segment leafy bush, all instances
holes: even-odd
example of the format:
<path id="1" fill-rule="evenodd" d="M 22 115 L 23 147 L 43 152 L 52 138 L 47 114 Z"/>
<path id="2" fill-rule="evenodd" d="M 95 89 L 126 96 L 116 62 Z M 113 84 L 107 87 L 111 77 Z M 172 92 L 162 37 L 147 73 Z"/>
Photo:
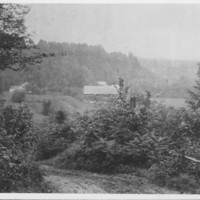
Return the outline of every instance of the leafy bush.
<path id="1" fill-rule="evenodd" d="M 26 183 L 26 188 L 30 184 L 29 181 L 35 182 L 38 181 L 40 182 L 42 178 L 41 174 L 37 176 L 39 180 L 36 180 L 31 174 L 35 173 L 38 169 L 37 167 L 33 167 L 34 165 L 32 158 L 32 153 L 33 153 L 35 137 L 34 133 L 34 129 L 32 121 L 32 115 L 29 109 L 25 106 L 21 106 L 17 109 L 10 106 L 2 108 L 0 112 L 0 192 L 7 192 L 16 190 L 17 186 L 23 183 Z"/>
<path id="2" fill-rule="evenodd" d="M 46 127 L 39 130 L 38 135 L 40 135 L 40 137 L 38 139 L 36 146 L 36 153 L 35 151 L 36 160 L 43 160 L 48 159 L 53 157 L 59 153 L 63 151 L 72 143 L 76 140 L 76 137 L 73 131 L 72 126 L 69 122 L 68 123 L 62 124 L 50 124 Z"/>
<path id="3" fill-rule="evenodd" d="M 158 109 L 152 111 L 153 116 L 150 121 L 148 130 L 153 131 L 155 136 L 158 138 L 155 147 L 155 153 L 157 158 L 157 162 L 149 169 L 149 177 L 153 182 L 161 185 L 165 185 L 173 187 L 171 182 L 168 180 L 175 180 L 179 182 L 181 174 L 185 174 L 191 178 L 191 182 L 195 182 L 199 175 L 199 166 L 194 162 L 188 159 L 184 156 L 190 156 L 199 159 L 199 145 L 200 147 L 199 138 L 199 116 L 200 116 L 198 111 L 193 112 L 193 111 L 182 109 L 162 108 Z M 181 183 L 175 183 L 179 185 Z M 180 186 L 181 189 L 184 186 Z M 190 192 L 194 192 L 191 189 Z"/>
<path id="4" fill-rule="evenodd" d="M 120 91 L 118 98 L 113 98 L 109 101 L 96 105 L 95 109 L 86 112 L 82 115 L 78 114 L 73 116 L 73 126 L 70 127 L 69 135 L 74 137 L 71 141 L 67 139 L 59 142 L 58 135 L 63 131 L 59 130 L 53 143 L 49 142 L 48 153 L 52 148 L 54 153 L 48 155 L 55 155 L 59 152 L 63 152 L 58 157 L 54 159 L 58 166 L 65 168 L 84 170 L 107 173 L 131 173 L 137 168 L 143 168 L 148 172 L 148 176 L 153 182 L 163 186 L 175 187 L 173 182 L 178 176 L 178 181 L 181 180 L 179 186 L 186 180 L 181 178 L 182 174 L 192 177 L 191 184 L 192 186 L 194 177 L 198 178 L 200 174 L 197 170 L 199 170 L 195 163 L 185 158 L 185 156 L 191 156 L 200 160 L 200 140 L 200 112 L 181 109 L 168 108 L 159 104 L 151 102 L 151 104 L 147 106 L 142 96 L 139 103 L 135 106 L 131 106 L 130 102 L 127 99 L 124 91 Z M 56 141 L 58 141 L 60 149 L 56 147 Z M 59 149 L 57 152 L 53 147 Z M 47 138 L 51 137 L 51 133 Z M 184 188 L 183 184 L 180 188 Z"/>
<path id="5" fill-rule="evenodd" d="M 154 103 L 148 108 L 141 104 L 132 110 L 126 101 L 117 100 L 115 99 L 110 102 L 100 105 L 93 110 L 88 112 L 83 115 L 77 115 L 74 119 L 74 123 L 73 130 L 78 139 L 74 144 L 70 145 L 60 157 L 58 162 L 61 167 L 100 172 L 118 172 L 122 173 L 134 171 L 135 167 L 145 168 L 149 169 L 149 178 L 154 182 L 160 185 L 166 185 L 168 178 L 177 176 L 181 173 L 195 174 L 195 164 L 182 159 L 182 153 L 198 158 L 197 148 L 198 144 L 198 114 L 192 114 L 188 111 L 184 109 L 177 110 L 172 108 L 168 108 Z"/>
<path id="6" fill-rule="evenodd" d="M 171 177 L 169 178 L 171 179 L 167 180 L 167 184 L 166 184 L 169 188 L 174 189 L 175 189 L 184 193 L 186 192 L 190 192 L 195 193 L 196 189 L 198 189 L 199 185 L 197 181 L 196 182 L 195 177 L 190 176 L 186 174 L 180 174 L 179 176 L 175 177 Z"/>
<path id="7" fill-rule="evenodd" d="M 13 137 L 13 138 L 20 148 L 24 148 L 23 147 L 28 150 L 31 148 L 30 144 L 34 142 L 35 135 L 34 134 L 34 128 L 32 118 L 32 114 L 27 106 L 20 106 L 20 107 L 16 109 L 11 106 L 7 106 L 1 110 L 1 115 L 2 119 L 1 128 L 7 133 L 5 134 Z"/>
<path id="8" fill-rule="evenodd" d="M 75 120 L 74 129 L 75 134 L 79 136 L 77 143 L 80 143 L 80 148 L 73 148 L 73 153 L 71 147 L 65 151 L 64 158 L 66 163 L 61 166 L 71 167 L 75 165 L 77 169 L 83 169 L 100 172 L 110 172 L 117 171 L 120 165 L 146 167 L 150 166 L 155 158 L 154 153 L 154 145 L 153 138 L 151 138 L 151 133 L 145 129 L 148 123 L 150 113 L 146 107 L 142 105 L 134 109 L 130 109 L 130 105 L 124 101 L 124 97 L 121 99 L 113 99 L 112 101 L 98 107 L 82 116 L 78 116 Z"/>
<path id="9" fill-rule="evenodd" d="M 161 168 L 160 170 L 160 166 L 156 164 L 152 165 L 148 171 L 149 172 L 148 177 L 152 182 L 158 184 L 156 185 L 162 186 L 166 185 L 166 181 L 168 177 L 168 172 L 167 174 L 164 170 L 163 172 Z"/>
<path id="10" fill-rule="evenodd" d="M 11 101 L 15 103 L 21 103 L 26 100 L 25 99 L 26 96 L 25 91 L 21 90 L 16 90 L 12 92 L 11 95 Z"/>
<path id="11" fill-rule="evenodd" d="M 147 168 L 157 159 L 155 155 L 154 136 L 146 129 L 149 125 L 149 121 L 152 115 L 148 108 L 141 104 L 135 108 L 131 108 L 129 104 L 126 100 L 126 93 L 121 92 L 118 99 L 114 99 L 102 105 L 97 106 L 96 109 L 90 111 L 82 116 L 78 116 L 75 120 L 74 127 L 74 131 L 77 136 L 80 136 L 76 142 L 80 144 L 80 148 L 68 148 L 63 155 L 65 160 L 62 166 L 71 167 L 79 169 L 83 169 L 100 172 L 110 172 L 119 171 L 119 166 L 127 166 Z"/>

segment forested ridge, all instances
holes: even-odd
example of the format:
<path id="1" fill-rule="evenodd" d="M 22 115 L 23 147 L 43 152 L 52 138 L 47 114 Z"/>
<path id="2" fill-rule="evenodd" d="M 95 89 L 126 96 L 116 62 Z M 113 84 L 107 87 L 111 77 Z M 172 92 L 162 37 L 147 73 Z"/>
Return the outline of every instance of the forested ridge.
<path id="1" fill-rule="evenodd" d="M 85 44 L 61 43 L 41 41 L 37 45 L 44 55 L 49 54 L 54 55 L 50 57 L 44 57 L 43 62 L 30 67 L 27 71 L 19 73 L 8 70 L 4 71 L 1 75 L 2 88 L 7 91 L 12 85 L 17 85 L 27 81 L 31 83 L 40 90 L 55 91 L 63 92 L 68 90 L 70 88 L 81 89 L 85 85 L 92 85 L 96 84 L 96 81 L 106 81 L 109 85 L 117 82 L 119 77 L 123 77 L 127 82 L 127 84 L 140 83 L 140 86 L 148 86 L 151 82 L 151 88 L 155 77 L 152 73 L 142 67 L 136 56 L 131 53 L 127 55 L 117 52 L 107 53 L 102 46 L 92 46 Z"/>
<path id="2" fill-rule="evenodd" d="M 160 89 L 160 93 L 162 97 L 172 97 L 187 98 L 188 96 L 187 90 L 192 88 L 198 69 L 197 62 L 199 61 L 191 60 L 180 60 L 158 59 L 149 59 L 139 58 L 141 65 L 155 75 L 156 79 L 161 79 L 163 83 L 161 88 Z"/>
<path id="3" fill-rule="evenodd" d="M 137 91 L 146 90 L 150 91 L 155 96 L 159 94 L 160 97 L 174 97 L 187 98 L 187 90 L 191 88 L 194 83 L 194 81 L 197 69 L 195 61 L 185 61 L 157 59 L 150 59 L 138 58 L 130 52 L 128 55 L 118 52 L 113 52 L 109 53 L 100 45 L 93 46 L 86 44 L 65 43 L 48 42 L 41 39 L 36 46 L 40 51 L 43 57 L 42 62 L 36 63 L 33 65 L 29 65 L 26 71 L 16 72 L 9 69 L 3 71 L 0 75 L 0 83 L 1 81 L 0 91 L 8 91 L 11 86 L 15 85 L 19 85 L 27 81 L 32 84 L 33 89 L 35 93 L 43 94 L 49 91 L 56 92 L 60 92 L 65 95 L 76 96 L 81 94 L 84 85 L 95 85 L 97 81 L 105 81 L 109 84 L 117 83 L 119 77 L 123 77 L 126 82 L 126 85 L 132 86 Z"/>

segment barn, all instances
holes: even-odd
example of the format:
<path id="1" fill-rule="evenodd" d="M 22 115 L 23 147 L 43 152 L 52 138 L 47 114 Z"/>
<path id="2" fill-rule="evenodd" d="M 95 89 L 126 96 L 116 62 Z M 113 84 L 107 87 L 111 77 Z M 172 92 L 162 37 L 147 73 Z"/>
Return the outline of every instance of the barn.
<path id="1" fill-rule="evenodd" d="M 102 100 L 106 100 L 110 97 L 112 96 L 116 96 L 118 94 L 119 86 L 117 85 L 110 85 L 100 84 L 102 85 L 94 86 L 84 86 L 84 92 L 83 90 L 84 95 L 84 99 L 87 100 L 98 101 Z"/>

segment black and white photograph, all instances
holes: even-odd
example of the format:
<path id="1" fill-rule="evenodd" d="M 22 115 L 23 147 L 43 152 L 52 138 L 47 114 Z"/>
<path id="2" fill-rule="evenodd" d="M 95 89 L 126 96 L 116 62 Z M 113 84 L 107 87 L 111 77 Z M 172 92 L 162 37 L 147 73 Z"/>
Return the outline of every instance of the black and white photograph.
<path id="1" fill-rule="evenodd" d="M 178 3 L 74 3 L 37 3 L 31 2 L 25 3 L 7 3 L 0 0 L 0 193 L 75 194 L 129 194 L 133 195 L 142 194 L 182 195 L 187 194 L 200 194 L 200 4 Z"/>

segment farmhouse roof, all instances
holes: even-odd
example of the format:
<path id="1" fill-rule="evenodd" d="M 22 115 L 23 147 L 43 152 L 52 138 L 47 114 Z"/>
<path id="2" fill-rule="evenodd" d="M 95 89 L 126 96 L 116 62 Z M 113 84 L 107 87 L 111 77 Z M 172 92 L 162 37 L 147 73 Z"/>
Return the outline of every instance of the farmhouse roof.
<path id="1" fill-rule="evenodd" d="M 102 86 L 106 86 L 108 84 L 104 81 L 97 81 L 98 84 Z"/>
<path id="2" fill-rule="evenodd" d="M 117 94 L 117 91 L 119 87 L 118 85 L 107 85 L 103 86 L 84 86 L 84 94 L 90 94 L 94 95 L 99 94 Z"/>

